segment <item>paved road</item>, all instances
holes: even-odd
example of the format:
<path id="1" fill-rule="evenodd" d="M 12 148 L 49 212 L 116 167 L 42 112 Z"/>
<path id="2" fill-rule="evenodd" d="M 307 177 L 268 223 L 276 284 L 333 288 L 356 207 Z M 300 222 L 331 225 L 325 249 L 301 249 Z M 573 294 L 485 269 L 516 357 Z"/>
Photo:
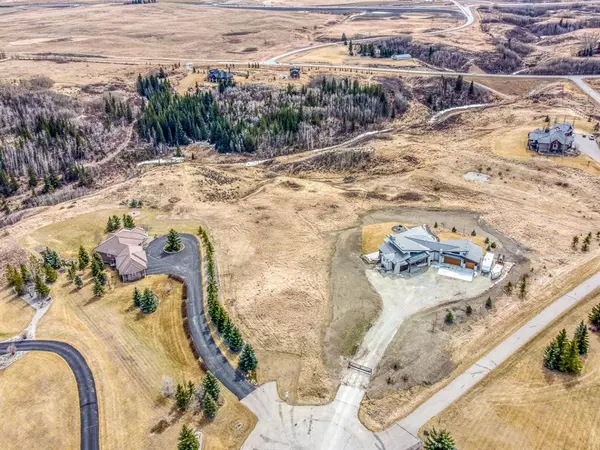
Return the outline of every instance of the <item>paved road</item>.
<path id="1" fill-rule="evenodd" d="M 195 236 L 187 234 L 179 234 L 185 247 L 183 251 L 175 254 L 168 254 L 163 251 L 166 241 L 166 237 L 157 238 L 150 243 L 147 250 L 148 260 L 148 274 L 171 274 L 180 276 L 186 279 L 188 297 L 186 303 L 188 325 L 195 349 L 202 358 L 207 368 L 232 392 L 241 400 L 254 390 L 254 386 L 247 381 L 244 376 L 233 368 L 217 346 L 210 332 L 204 312 L 203 304 L 200 253 L 198 241 Z"/>
<path id="2" fill-rule="evenodd" d="M 561 315 L 578 303 L 595 290 L 600 288 L 600 273 L 597 273 L 568 293 L 554 302 L 520 328 L 455 379 L 422 404 L 408 416 L 397 423 L 401 428 L 416 436 L 420 428 L 470 389 L 493 370 L 505 361 Z"/>
<path id="3" fill-rule="evenodd" d="M 67 363 L 71 369 L 75 377 L 79 396 L 80 416 L 81 434 L 81 450 L 99 450 L 99 419 L 96 390 L 93 376 L 91 371 L 84 358 L 77 349 L 66 343 L 54 341 L 42 340 L 24 340 L 26 341 L 6 342 L 0 343 L 0 354 L 5 353 L 9 345 L 14 344 L 19 351 L 43 351 L 55 353 L 63 358 Z"/>

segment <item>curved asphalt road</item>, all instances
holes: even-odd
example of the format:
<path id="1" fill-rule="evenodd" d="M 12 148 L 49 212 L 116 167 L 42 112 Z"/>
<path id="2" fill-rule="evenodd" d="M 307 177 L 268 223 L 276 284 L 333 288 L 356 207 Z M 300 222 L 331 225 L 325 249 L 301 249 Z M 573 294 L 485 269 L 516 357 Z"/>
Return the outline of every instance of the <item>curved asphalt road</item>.
<path id="1" fill-rule="evenodd" d="M 210 332 L 203 307 L 200 253 L 198 241 L 195 236 L 188 234 L 180 234 L 181 240 L 185 247 L 183 251 L 173 254 L 168 254 L 163 251 L 166 241 L 166 237 L 161 237 L 152 241 L 147 248 L 148 262 L 147 274 L 169 274 L 181 276 L 186 280 L 187 288 L 187 297 L 186 304 L 188 325 L 195 349 L 202 358 L 207 368 L 233 393 L 241 400 L 256 388 L 246 380 L 244 376 L 233 368 L 217 346 Z"/>
<path id="2" fill-rule="evenodd" d="M 6 342 L 0 343 L 0 354 L 6 353 L 7 349 L 11 344 L 15 345 L 18 351 L 43 351 L 55 353 L 64 359 L 72 370 L 76 380 L 79 397 L 80 414 L 81 436 L 81 442 L 80 446 L 81 450 L 99 450 L 99 417 L 95 384 L 92 373 L 84 358 L 78 350 L 66 343 L 56 341 L 42 340 L 26 340 L 24 341 Z"/>

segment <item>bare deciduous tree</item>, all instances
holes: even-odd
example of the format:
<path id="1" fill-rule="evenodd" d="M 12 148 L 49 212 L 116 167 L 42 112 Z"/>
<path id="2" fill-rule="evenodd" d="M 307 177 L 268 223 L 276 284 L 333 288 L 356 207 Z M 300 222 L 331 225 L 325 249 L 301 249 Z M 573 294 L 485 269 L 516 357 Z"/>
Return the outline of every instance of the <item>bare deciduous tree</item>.
<path id="1" fill-rule="evenodd" d="M 165 399 L 173 396 L 175 392 L 175 386 L 174 382 L 172 378 L 166 375 L 165 374 L 162 378 L 162 386 L 161 393 Z"/>

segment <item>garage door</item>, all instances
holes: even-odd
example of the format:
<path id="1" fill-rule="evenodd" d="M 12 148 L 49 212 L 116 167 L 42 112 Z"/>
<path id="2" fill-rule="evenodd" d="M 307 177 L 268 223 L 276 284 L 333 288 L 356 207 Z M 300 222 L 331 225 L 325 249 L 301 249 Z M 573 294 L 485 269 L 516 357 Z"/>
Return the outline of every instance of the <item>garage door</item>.
<path id="1" fill-rule="evenodd" d="M 471 262 L 465 262 L 465 267 L 469 269 L 475 269 L 475 263 Z"/>
<path id="2" fill-rule="evenodd" d="M 443 262 L 447 264 L 457 265 L 460 266 L 461 264 L 461 260 L 459 259 L 446 256 L 444 256 L 444 258 Z"/>

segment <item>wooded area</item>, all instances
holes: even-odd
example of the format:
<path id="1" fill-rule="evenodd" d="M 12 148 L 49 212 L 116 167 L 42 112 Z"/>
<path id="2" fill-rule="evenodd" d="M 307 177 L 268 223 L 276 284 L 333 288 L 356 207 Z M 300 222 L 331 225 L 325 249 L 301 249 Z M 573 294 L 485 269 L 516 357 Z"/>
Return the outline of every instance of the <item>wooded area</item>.
<path id="1" fill-rule="evenodd" d="M 49 193 L 62 185 L 76 182 L 81 186 L 88 186 L 93 182 L 89 173 L 82 164 L 103 157 L 117 146 L 127 124 L 133 120 L 133 112 L 130 106 L 111 97 L 104 100 L 104 107 L 100 102 L 84 104 L 70 97 L 27 83 L 29 84 L 0 86 L 0 196 L 7 197 L 15 194 L 20 188 L 35 190 L 41 186 L 41 193 Z"/>
<path id="2" fill-rule="evenodd" d="M 340 137 L 363 131 L 380 122 L 404 112 L 405 105 L 400 98 L 391 100 L 381 86 L 376 84 L 360 84 L 357 80 L 329 78 L 321 78 L 299 88 L 289 85 L 284 89 L 263 85 L 221 86 L 217 89 L 198 89 L 192 94 L 179 95 L 172 91 L 169 81 L 157 75 L 138 79 L 138 92 L 146 98 L 139 124 L 140 135 L 155 145 L 165 144 L 170 146 L 185 145 L 191 142 L 207 140 L 220 152 L 257 152 L 270 156 L 335 144 Z"/>

